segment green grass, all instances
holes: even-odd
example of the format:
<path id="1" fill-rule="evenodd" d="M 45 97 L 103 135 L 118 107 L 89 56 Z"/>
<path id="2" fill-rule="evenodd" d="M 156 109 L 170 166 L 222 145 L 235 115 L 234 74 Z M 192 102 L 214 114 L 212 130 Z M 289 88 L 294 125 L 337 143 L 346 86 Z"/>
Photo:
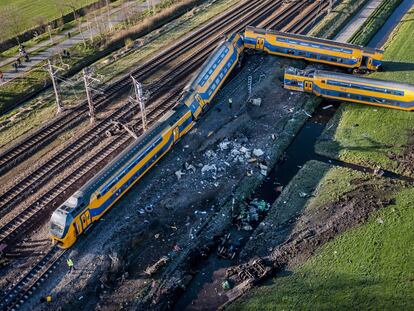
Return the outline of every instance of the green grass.
<path id="1" fill-rule="evenodd" d="M 383 0 L 383 1 L 364 23 L 358 31 L 353 35 L 349 41 L 355 44 L 364 45 L 368 44 L 374 33 L 375 33 L 382 27 L 384 23 L 402 1 L 403 0 Z"/>
<path id="2" fill-rule="evenodd" d="M 355 12 L 359 11 L 369 0 L 342 0 L 320 23 L 311 31 L 310 35 L 320 37 L 332 39 L 347 23 L 353 16 Z"/>
<path id="3" fill-rule="evenodd" d="M 57 1 L 45 0 L 33 0 L 29 1 L 25 0 L 0 0 L 0 13 L 11 6 L 15 8 L 13 12 L 20 22 L 21 28 L 22 31 L 30 29 L 39 25 L 39 21 L 46 22 L 46 23 L 58 18 L 63 14 L 67 14 L 71 12 L 71 8 L 67 5 L 71 4 L 71 0 L 67 2 L 61 1 L 62 5 L 56 5 Z M 76 8 L 80 8 L 91 3 L 97 2 L 97 0 L 79 0 L 75 1 L 72 1 L 75 4 Z M 0 32 L 0 40 L 4 40 L 14 36 L 11 34 L 10 29 L 4 29 L 4 31 Z"/>
<path id="4" fill-rule="evenodd" d="M 390 152 L 400 155 L 404 153 L 406 147 L 412 138 L 414 129 L 414 113 L 384 108 L 344 103 L 330 123 L 316 146 L 316 153 L 348 162 L 374 167 L 378 166 L 401 174 L 413 175 L 412 171 L 400 167 L 395 160 L 390 160 Z M 370 77 L 409 83 L 414 84 L 414 40 L 412 40 L 412 32 L 414 28 L 414 8 L 403 18 L 398 31 L 389 42 L 384 55 L 384 72 L 373 73 Z"/>
<path id="5" fill-rule="evenodd" d="M 253 290 L 234 305 L 229 310 L 412 310 L 414 306 L 414 250 L 412 243 L 414 236 L 414 211 L 411 206 L 414 199 L 414 189 L 398 186 L 393 193 L 386 193 L 391 198 L 395 198 L 395 204 L 373 213 L 365 224 L 351 229 L 319 248 L 315 255 L 305 262 L 293 267 L 289 267 L 290 272 L 276 277 L 271 283 Z M 315 190 L 316 197 L 310 199 L 306 206 L 306 210 L 319 208 L 327 203 L 336 201 L 345 193 L 359 186 L 352 184 L 353 180 L 363 178 L 365 183 L 375 184 L 380 192 L 381 185 L 388 184 L 388 180 L 338 167 L 332 167 L 327 170 L 327 165 L 311 161 L 302 169 L 291 183 L 297 183 L 295 189 L 314 187 L 314 185 L 308 185 L 309 172 L 313 170 L 326 171 Z"/>

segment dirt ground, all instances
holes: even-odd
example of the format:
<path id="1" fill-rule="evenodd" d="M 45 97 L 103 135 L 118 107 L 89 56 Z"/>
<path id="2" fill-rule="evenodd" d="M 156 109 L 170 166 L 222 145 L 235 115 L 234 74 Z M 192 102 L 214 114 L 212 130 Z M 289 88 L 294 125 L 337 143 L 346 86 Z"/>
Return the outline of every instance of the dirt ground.
<path id="1" fill-rule="evenodd" d="M 145 275 L 143 271 L 167 254 L 171 258 L 168 267 L 173 266 L 175 257 L 183 253 L 186 246 L 194 243 L 196 233 L 205 227 L 214 216 L 217 221 L 221 206 L 231 198 L 241 180 L 255 184 L 264 178 L 275 160 L 273 146 L 292 139 L 293 132 L 285 137 L 281 134 L 293 128 L 299 129 L 306 116 L 302 109 L 309 109 L 302 94 L 294 94 L 282 89 L 281 80 L 284 65 L 291 62 L 273 57 L 254 55 L 248 58 L 241 71 L 218 95 L 214 106 L 191 132 L 136 186 L 83 238 L 69 252 L 68 256 L 74 260 L 76 270 L 69 273 L 65 264 L 61 264 L 57 271 L 25 305 L 26 309 L 46 310 L 59 308 L 66 309 L 80 308 L 84 310 L 104 309 L 109 310 L 132 304 L 160 277 L 159 273 L 152 276 Z M 26 240 L 26 244 L 47 243 L 47 225 L 35 231 L 33 237 Z M 250 74 L 253 81 L 253 98 L 262 98 L 261 107 L 247 103 L 247 78 Z M 43 304 L 38 301 L 47 293 L 53 296 L 53 304 Z M 228 103 L 228 97 L 233 99 L 232 108 Z"/>

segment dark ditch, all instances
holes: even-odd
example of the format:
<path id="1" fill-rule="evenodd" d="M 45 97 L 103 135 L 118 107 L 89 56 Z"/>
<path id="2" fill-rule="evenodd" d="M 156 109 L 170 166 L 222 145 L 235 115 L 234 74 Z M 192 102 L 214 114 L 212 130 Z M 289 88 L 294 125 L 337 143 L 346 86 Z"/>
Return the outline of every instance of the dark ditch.
<path id="1" fill-rule="evenodd" d="M 324 100 L 315 111 L 299 132 L 280 160 L 272 170 L 268 176 L 251 197 L 251 199 L 260 201 L 263 200 L 271 206 L 280 195 L 282 187 L 285 187 L 298 172 L 307 161 L 314 160 L 367 173 L 378 174 L 373 169 L 330 159 L 319 155 L 314 152 L 314 148 L 317 141 L 329 120 L 333 117 L 340 104 L 335 102 Z M 225 276 L 225 270 L 235 262 L 229 259 L 224 259 L 217 255 L 217 247 L 203 264 L 184 293 L 173 308 L 175 310 L 214 310 L 226 301 L 225 296 L 208 297 L 208 292 L 220 290 Z M 237 253 L 241 250 L 248 240 L 252 231 L 238 230 L 235 224 L 229 231 L 231 237 L 229 242 L 235 247 Z M 396 174 L 388 171 L 380 171 L 381 175 L 386 178 L 397 179 L 412 182 L 414 183 L 414 179 Z M 261 214 L 258 222 L 252 224 L 254 230 L 265 215 Z M 211 300 L 214 300 L 215 307 L 211 306 Z"/>
<path id="2" fill-rule="evenodd" d="M 375 35 L 371 40 L 368 45 L 369 47 L 380 48 L 385 44 L 388 38 L 393 31 L 397 25 L 408 11 L 414 6 L 414 0 L 404 0 L 395 10 L 385 23 Z"/>

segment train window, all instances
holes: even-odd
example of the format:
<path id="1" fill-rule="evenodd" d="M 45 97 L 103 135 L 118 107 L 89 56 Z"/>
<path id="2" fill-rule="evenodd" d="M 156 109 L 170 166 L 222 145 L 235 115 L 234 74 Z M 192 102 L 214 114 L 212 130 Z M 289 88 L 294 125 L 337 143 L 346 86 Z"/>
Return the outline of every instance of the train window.
<path id="1" fill-rule="evenodd" d="M 326 84 L 326 80 L 321 80 L 321 83 Z"/>
<path id="2" fill-rule="evenodd" d="M 309 57 L 312 58 L 316 59 L 317 57 L 317 55 L 313 53 L 309 53 Z"/>
<path id="3" fill-rule="evenodd" d="M 294 51 L 290 49 L 288 49 L 287 52 L 287 54 L 294 55 Z"/>

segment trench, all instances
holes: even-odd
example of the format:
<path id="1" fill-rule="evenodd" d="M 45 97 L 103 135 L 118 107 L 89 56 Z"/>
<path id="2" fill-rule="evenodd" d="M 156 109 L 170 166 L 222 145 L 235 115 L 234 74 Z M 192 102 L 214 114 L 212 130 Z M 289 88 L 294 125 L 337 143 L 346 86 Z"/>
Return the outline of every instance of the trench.
<path id="1" fill-rule="evenodd" d="M 298 133 L 279 161 L 251 197 L 257 200 L 262 200 L 272 205 L 282 192 L 276 188 L 287 186 L 292 179 L 307 161 L 314 160 L 336 166 L 343 167 L 366 173 L 376 174 L 375 169 L 331 159 L 315 153 L 315 145 L 327 124 L 339 107 L 340 103 L 324 99 Z M 226 302 L 226 298 L 214 293 L 222 289 L 217 287 L 221 285 L 226 269 L 234 263 L 232 260 L 220 258 L 217 254 L 217 246 L 202 264 L 185 291 L 174 305 L 173 310 L 215 310 L 221 305 Z M 377 33 L 372 38 L 368 46 L 378 48 L 382 47 L 400 21 L 414 4 L 414 0 L 404 0 L 391 15 Z M 234 224 L 228 231 L 231 235 L 231 240 L 237 249 L 236 259 L 239 252 L 247 242 L 252 232 L 238 230 Z M 414 179 L 388 171 L 381 171 L 382 177 L 386 178 L 402 180 L 407 182 L 414 183 Z M 254 230 L 263 218 L 253 226 Z"/>
<path id="2" fill-rule="evenodd" d="M 395 28 L 405 15 L 410 9 L 410 8 L 414 6 L 414 0 L 404 0 L 395 10 L 387 20 L 384 24 L 373 37 L 370 41 L 368 45 L 370 47 L 376 48 L 380 48 L 384 45 Z"/>

